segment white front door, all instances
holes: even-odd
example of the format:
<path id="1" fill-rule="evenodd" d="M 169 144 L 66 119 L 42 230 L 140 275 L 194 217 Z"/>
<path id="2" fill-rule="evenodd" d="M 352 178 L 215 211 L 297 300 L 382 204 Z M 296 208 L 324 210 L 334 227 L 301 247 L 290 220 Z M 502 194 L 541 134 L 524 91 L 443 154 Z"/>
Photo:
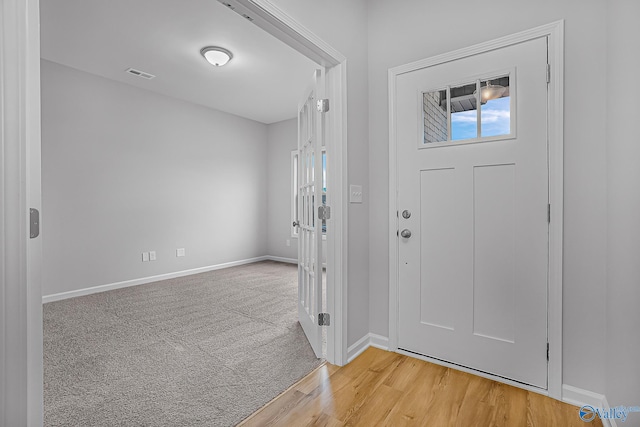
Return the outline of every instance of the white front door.
<path id="1" fill-rule="evenodd" d="M 537 39 L 398 75 L 396 82 L 396 126 L 398 169 L 399 285 L 398 348 L 546 389 L 547 379 L 548 184 L 547 109 L 547 38 Z"/>
<path id="2" fill-rule="evenodd" d="M 321 204 L 323 176 L 322 158 L 324 118 L 322 113 L 318 111 L 317 102 L 324 94 L 324 70 L 317 70 L 314 74 L 314 81 L 312 86 L 305 94 L 298 107 L 298 163 L 297 196 L 298 264 L 298 313 L 299 321 L 317 357 L 322 357 L 322 328 L 318 319 L 323 306 L 323 273 L 321 257 L 322 251 L 322 222 L 318 217 L 318 208 Z"/>

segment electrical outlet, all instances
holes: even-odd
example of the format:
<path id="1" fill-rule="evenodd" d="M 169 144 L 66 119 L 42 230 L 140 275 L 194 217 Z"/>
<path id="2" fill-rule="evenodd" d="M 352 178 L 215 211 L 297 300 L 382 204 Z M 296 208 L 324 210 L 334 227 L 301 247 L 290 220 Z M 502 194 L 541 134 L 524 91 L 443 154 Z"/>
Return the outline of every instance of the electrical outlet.
<path id="1" fill-rule="evenodd" d="M 155 261 L 156 259 L 156 252 L 154 251 L 150 251 L 149 254 L 149 261 Z"/>
<path id="2" fill-rule="evenodd" d="M 291 242 L 290 239 L 286 239 L 286 246 L 289 247 L 291 246 Z"/>
<path id="3" fill-rule="evenodd" d="M 149 260 L 149 252 L 143 252 L 142 255 L 142 262 L 148 262 Z"/>
<path id="4" fill-rule="evenodd" d="M 184 257 L 185 255 L 185 248 L 180 248 L 176 249 L 176 257 Z"/>

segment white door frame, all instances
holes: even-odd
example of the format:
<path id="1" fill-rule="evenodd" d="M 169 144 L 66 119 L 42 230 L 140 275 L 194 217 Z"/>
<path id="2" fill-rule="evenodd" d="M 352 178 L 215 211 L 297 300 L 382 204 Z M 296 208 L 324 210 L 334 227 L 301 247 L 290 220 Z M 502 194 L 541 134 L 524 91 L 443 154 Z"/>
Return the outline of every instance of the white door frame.
<path id="1" fill-rule="evenodd" d="M 317 63 L 326 68 L 326 92 L 330 101 L 330 110 L 326 116 L 327 124 L 325 142 L 327 157 L 327 203 L 331 208 L 331 216 L 327 224 L 327 239 L 326 280 L 327 310 L 332 317 L 327 330 L 327 345 L 326 358 L 330 363 L 341 366 L 347 363 L 347 288 L 348 268 L 347 257 L 348 251 L 347 230 L 348 194 L 345 189 L 347 177 L 347 60 L 343 55 L 284 12 L 268 0 L 218 0 L 240 14 L 244 14 L 253 18 L 252 22 L 264 30 Z"/>
<path id="2" fill-rule="evenodd" d="M 42 425 L 42 351 L 41 238 L 28 241 L 29 207 L 41 208 L 40 183 L 40 63 L 39 0 L 0 0 L 2 27 L 0 32 L 0 166 L 0 272 L 0 323 L 4 326 L 0 331 L 0 425 Z M 332 169 L 327 178 L 332 192 L 327 198 L 333 210 L 327 239 L 327 289 L 328 307 L 333 316 L 328 332 L 327 360 L 338 365 L 346 364 L 347 276 L 347 203 L 345 185 L 347 174 L 346 58 L 267 0 L 239 0 L 233 3 L 250 13 L 257 25 L 328 69 L 327 84 L 332 103 L 328 121 L 327 156 L 331 156 Z"/>
<path id="3" fill-rule="evenodd" d="M 0 0 L 0 95 L 0 326 L 0 426 L 42 425 L 42 346 L 41 237 L 29 240 L 29 208 L 41 209 L 40 176 L 40 64 L 38 0 Z"/>
<path id="4" fill-rule="evenodd" d="M 556 399 L 562 400 L 562 275 L 563 199 L 563 146 L 564 20 L 553 23 L 490 41 L 393 68 L 388 71 L 389 108 L 389 233 L 389 350 L 398 352 L 398 271 L 398 214 L 397 193 L 398 177 L 396 127 L 396 78 L 401 74 L 501 48 L 541 37 L 548 37 L 548 62 L 551 67 L 551 76 L 548 91 L 548 142 L 549 164 L 549 198 L 551 206 L 551 220 L 549 228 L 548 314 L 548 338 L 550 346 L 548 370 L 548 390 L 543 390 L 491 375 L 471 370 L 463 369 L 469 372 L 547 395 Z M 457 366 L 426 358 L 433 362 L 461 369 Z"/>

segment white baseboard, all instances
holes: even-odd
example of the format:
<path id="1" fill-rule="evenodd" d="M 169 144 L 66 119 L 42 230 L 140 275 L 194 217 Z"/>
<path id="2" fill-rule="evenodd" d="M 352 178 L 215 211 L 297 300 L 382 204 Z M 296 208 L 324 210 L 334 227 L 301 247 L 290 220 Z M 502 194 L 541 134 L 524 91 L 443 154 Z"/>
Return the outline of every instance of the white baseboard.
<path id="1" fill-rule="evenodd" d="M 347 364 L 356 358 L 369 347 L 373 347 L 385 350 L 388 350 L 388 338 L 377 334 L 369 333 L 361 338 L 355 343 L 351 345 L 348 349 L 348 355 L 347 353 L 348 360 Z"/>
<path id="2" fill-rule="evenodd" d="M 388 337 L 386 337 L 376 334 L 371 333 L 369 334 L 370 340 L 370 345 L 373 347 L 388 351 L 389 347 L 389 341 Z"/>
<path id="3" fill-rule="evenodd" d="M 355 343 L 348 347 L 347 356 L 347 363 L 349 363 L 363 352 L 370 346 L 370 340 L 369 333 L 361 338 Z"/>
<path id="4" fill-rule="evenodd" d="M 562 396 L 565 403 L 580 407 L 586 405 L 601 407 L 606 399 L 604 395 L 596 393 L 565 384 L 563 384 Z"/>
<path id="5" fill-rule="evenodd" d="M 610 408 L 605 395 L 578 388 L 567 384 L 563 384 L 562 391 L 562 400 L 564 402 L 577 407 L 581 407 L 587 405 L 597 408 Z M 602 423 L 604 427 L 618 427 L 614 419 L 601 419 Z"/>
<path id="6" fill-rule="evenodd" d="M 144 284 L 162 280 L 170 279 L 200 273 L 253 263 L 267 260 L 271 260 L 275 257 L 264 256 L 236 261 L 209 266 L 169 273 L 147 277 L 119 282 L 110 284 L 100 285 L 87 288 L 44 296 L 42 298 L 42 304 L 102 292 L 116 289 Z"/>
<path id="7" fill-rule="evenodd" d="M 264 257 L 268 260 L 279 262 L 294 264 L 298 264 L 298 259 L 280 257 L 276 256 L 272 256 L 268 255 L 268 256 Z"/>

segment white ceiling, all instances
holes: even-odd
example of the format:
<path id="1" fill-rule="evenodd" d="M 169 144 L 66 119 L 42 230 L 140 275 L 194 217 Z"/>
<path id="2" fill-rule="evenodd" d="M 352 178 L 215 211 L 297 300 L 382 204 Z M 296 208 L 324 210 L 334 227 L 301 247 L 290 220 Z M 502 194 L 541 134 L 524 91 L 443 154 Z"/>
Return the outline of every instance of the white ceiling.
<path id="1" fill-rule="evenodd" d="M 211 0 L 48 0 L 40 2 L 41 16 L 41 58 L 74 68 L 135 86 L 237 115 L 268 124 L 295 117 L 298 101 L 311 81 L 315 63 L 216 1 Z M 223 47 L 232 51 L 234 58 L 225 67 L 212 67 L 199 53 L 201 48 L 210 45 Z M 148 80 L 125 73 L 129 67 L 155 75 L 154 79 Z"/>

